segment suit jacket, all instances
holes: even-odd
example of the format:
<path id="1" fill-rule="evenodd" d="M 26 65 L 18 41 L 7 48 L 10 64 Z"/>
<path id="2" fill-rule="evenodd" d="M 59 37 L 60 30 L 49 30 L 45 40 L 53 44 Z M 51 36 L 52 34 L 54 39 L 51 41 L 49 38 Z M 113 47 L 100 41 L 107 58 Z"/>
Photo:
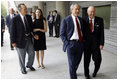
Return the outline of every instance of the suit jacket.
<path id="1" fill-rule="evenodd" d="M 3 16 L 1 16 L 1 33 L 3 28 L 4 29 L 5 29 L 5 25 Z"/>
<path id="2" fill-rule="evenodd" d="M 54 24 L 56 27 L 58 23 L 60 26 L 60 16 L 61 15 L 57 14 L 56 21 L 55 20 L 55 16 L 54 19 Z"/>
<path id="3" fill-rule="evenodd" d="M 11 43 L 16 43 L 17 45 L 17 47 L 22 48 L 24 48 L 26 44 L 26 42 L 25 37 L 26 39 L 25 34 L 25 29 L 24 24 L 21 18 L 20 14 L 16 15 L 12 20 L 12 25 L 11 34 L 10 32 Z M 33 26 L 32 19 L 30 15 L 26 15 L 28 25 L 28 29 L 31 34 L 33 31 Z"/>
<path id="4" fill-rule="evenodd" d="M 10 14 L 6 16 L 6 24 L 8 28 L 9 32 L 11 32 L 11 19 Z M 14 15 L 15 17 L 15 14 Z"/>
<path id="5" fill-rule="evenodd" d="M 63 42 L 63 51 L 65 52 L 67 47 L 69 43 L 69 41 L 72 35 L 73 35 L 74 29 L 74 23 L 71 15 L 67 17 L 62 20 L 61 27 L 61 38 Z M 77 18 L 80 20 L 82 35 L 83 33 L 83 41 L 84 39 L 84 26 L 83 19 L 79 17 Z"/>
<path id="6" fill-rule="evenodd" d="M 91 39 L 93 39 L 93 43 L 95 46 L 104 45 L 104 26 L 103 19 L 99 17 L 96 17 L 95 15 L 94 24 L 94 31 L 92 32 L 90 31 L 90 27 L 89 18 L 88 17 L 84 17 L 84 18 L 86 25 L 86 29 L 85 27 L 86 31 L 86 37 L 85 40 L 86 38 L 86 43 L 90 45 L 92 45 L 88 43 L 90 43 Z"/>

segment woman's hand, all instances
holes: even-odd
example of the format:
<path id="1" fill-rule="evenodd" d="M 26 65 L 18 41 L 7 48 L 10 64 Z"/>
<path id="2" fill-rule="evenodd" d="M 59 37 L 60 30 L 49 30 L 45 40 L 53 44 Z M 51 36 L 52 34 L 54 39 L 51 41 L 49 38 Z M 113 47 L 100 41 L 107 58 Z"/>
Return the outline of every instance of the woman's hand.
<path id="1" fill-rule="evenodd" d="M 33 37 L 37 40 L 40 38 L 38 37 L 40 36 L 36 35 Z"/>

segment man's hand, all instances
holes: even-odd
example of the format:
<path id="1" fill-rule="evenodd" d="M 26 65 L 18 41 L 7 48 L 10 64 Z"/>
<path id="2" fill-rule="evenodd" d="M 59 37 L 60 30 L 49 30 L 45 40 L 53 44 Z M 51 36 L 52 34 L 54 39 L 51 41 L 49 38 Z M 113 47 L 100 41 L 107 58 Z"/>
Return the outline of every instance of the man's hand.
<path id="1" fill-rule="evenodd" d="M 103 50 L 103 45 L 100 45 L 100 50 Z"/>
<path id="2" fill-rule="evenodd" d="M 2 29 L 2 32 L 5 32 L 5 29 Z"/>
<path id="3" fill-rule="evenodd" d="M 37 40 L 40 38 L 38 37 L 40 36 L 36 35 L 33 37 Z"/>
<path id="4" fill-rule="evenodd" d="M 49 22 L 52 23 L 52 21 Z"/>
<path id="5" fill-rule="evenodd" d="M 59 24 L 56 25 L 59 26 Z"/>
<path id="6" fill-rule="evenodd" d="M 13 43 L 12 46 L 15 47 L 16 47 L 16 43 Z"/>

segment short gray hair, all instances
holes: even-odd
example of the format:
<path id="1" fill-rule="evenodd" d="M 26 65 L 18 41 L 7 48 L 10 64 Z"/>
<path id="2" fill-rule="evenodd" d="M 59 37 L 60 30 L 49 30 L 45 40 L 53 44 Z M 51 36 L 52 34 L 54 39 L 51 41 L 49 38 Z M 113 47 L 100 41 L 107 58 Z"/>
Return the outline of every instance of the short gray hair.
<path id="1" fill-rule="evenodd" d="M 94 8 L 95 10 L 95 7 L 93 6 L 89 6 L 87 10 L 87 12 L 88 12 L 90 8 Z"/>
<path id="2" fill-rule="evenodd" d="M 12 8 L 14 11 L 13 7 L 9 7 L 9 12 Z"/>
<path id="3" fill-rule="evenodd" d="M 76 4 L 71 4 L 70 9 L 70 10 L 74 9 L 74 6 L 76 5 L 80 7 L 80 5 L 79 5 L 75 3 Z"/>

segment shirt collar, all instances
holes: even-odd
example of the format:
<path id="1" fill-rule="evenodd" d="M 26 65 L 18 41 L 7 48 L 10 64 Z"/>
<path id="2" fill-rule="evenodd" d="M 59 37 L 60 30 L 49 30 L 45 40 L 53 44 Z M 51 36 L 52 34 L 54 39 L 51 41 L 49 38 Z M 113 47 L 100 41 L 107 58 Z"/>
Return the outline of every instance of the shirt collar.
<path id="1" fill-rule="evenodd" d="M 23 18 L 24 17 L 20 12 L 20 16 Z"/>
<path id="2" fill-rule="evenodd" d="M 70 15 L 74 18 L 77 18 L 72 14 Z"/>
<path id="3" fill-rule="evenodd" d="M 54 15 L 57 16 L 57 15 L 58 14 Z"/>
<path id="4" fill-rule="evenodd" d="M 14 15 L 15 14 L 10 14 L 10 16 Z"/>
<path id="5" fill-rule="evenodd" d="M 94 18 L 96 17 L 92 18 L 92 20 L 96 19 Z M 90 16 L 89 19 L 90 20 L 91 20 Z"/>

